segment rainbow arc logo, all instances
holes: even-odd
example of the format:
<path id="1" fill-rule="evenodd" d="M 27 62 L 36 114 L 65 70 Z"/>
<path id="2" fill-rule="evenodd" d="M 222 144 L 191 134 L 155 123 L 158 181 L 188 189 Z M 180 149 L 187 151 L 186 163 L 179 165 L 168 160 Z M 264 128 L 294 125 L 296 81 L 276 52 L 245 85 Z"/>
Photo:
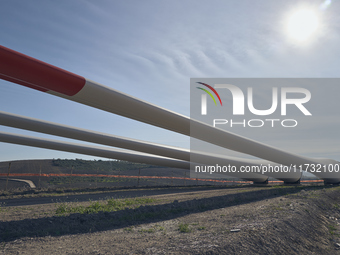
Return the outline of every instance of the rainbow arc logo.
<path id="1" fill-rule="evenodd" d="M 198 83 L 205 86 L 211 90 L 217 97 L 218 98 L 221 105 L 222 107 L 222 102 L 220 97 L 216 90 L 211 86 L 207 84 L 200 82 L 196 82 Z M 213 95 L 209 90 L 199 87 L 197 87 L 197 88 L 206 92 L 213 100 L 215 104 L 216 106 L 217 104 L 217 103 Z"/>

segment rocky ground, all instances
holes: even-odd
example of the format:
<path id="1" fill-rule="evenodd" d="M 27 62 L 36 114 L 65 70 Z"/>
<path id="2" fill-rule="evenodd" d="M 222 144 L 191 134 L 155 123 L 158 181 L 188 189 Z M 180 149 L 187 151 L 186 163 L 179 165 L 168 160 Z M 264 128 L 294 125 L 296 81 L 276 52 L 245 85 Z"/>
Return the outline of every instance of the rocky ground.
<path id="1" fill-rule="evenodd" d="M 62 194 L 47 193 L 31 194 L 31 198 L 27 198 L 27 194 L 20 194 L 0 196 L 0 254 L 205 254 L 340 254 L 339 222 L 340 212 L 340 187 L 326 186 L 304 186 L 292 187 L 279 186 L 265 187 L 246 186 L 237 188 L 227 187 L 186 187 L 178 188 L 176 193 L 170 191 L 176 188 L 145 188 L 141 189 L 91 192 L 83 193 L 78 202 L 71 199 L 77 195 L 66 191 Z M 107 200 L 122 201 L 126 196 L 147 198 L 139 204 L 134 204 L 112 211 L 77 212 L 61 211 L 66 208 L 92 208 L 107 204 Z M 86 200 L 86 196 L 98 199 L 98 203 Z M 23 205 L 22 201 L 32 201 Z M 16 200 L 18 205 L 12 202 Z"/>

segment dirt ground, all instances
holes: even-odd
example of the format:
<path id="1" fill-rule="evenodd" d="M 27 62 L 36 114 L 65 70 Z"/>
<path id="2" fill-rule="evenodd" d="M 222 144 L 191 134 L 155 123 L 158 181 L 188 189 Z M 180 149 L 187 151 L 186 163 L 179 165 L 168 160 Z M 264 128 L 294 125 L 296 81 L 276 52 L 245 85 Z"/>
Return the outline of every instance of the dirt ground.
<path id="1" fill-rule="evenodd" d="M 102 212 L 91 214 L 71 213 L 59 215 L 55 211 L 60 205 L 77 206 L 87 206 L 94 202 L 83 199 L 73 199 L 75 193 L 65 194 L 40 193 L 32 199 L 17 195 L 8 200 L 8 196 L 0 196 L 0 254 L 202 254 L 340 254 L 339 222 L 340 214 L 340 187 L 324 186 L 286 187 L 282 186 L 264 187 L 247 186 L 234 188 L 230 187 L 196 187 L 192 189 L 186 187 L 178 188 L 176 193 L 170 192 L 176 188 L 148 188 L 129 190 L 119 190 L 108 192 L 91 192 L 100 203 L 105 203 L 106 199 L 142 196 L 154 199 L 152 203 L 111 212 Z M 23 201 L 32 201 L 25 205 L 15 205 L 15 199 L 19 204 Z M 47 204 L 46 198 L 50 200 Z"/>

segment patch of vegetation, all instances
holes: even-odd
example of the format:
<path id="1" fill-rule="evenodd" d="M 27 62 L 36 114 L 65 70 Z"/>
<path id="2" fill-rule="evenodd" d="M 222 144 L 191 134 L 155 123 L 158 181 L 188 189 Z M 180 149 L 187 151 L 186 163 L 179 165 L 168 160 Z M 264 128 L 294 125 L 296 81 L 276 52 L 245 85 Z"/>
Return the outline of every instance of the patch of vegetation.
<path id="1" fill-rule="evenodd" d="M 101 203 L 97 201 L 98 202 L 93 202 L 88 206 L 68 206 L 70 205 L 64 203 L 59 205 L 56 210 L 56 215 L 61 215 L 73 213 L 90 214 L 101 212 L 110 212 L 122 210 L 126 208 L 134 208 L 144 204 L 148 204 L 156 201 L 156 199 L 150 198 L 146 198 L 140 197 L 142 198 L 137 198 L 115 199 L 111 199 L 107 200 L 106 204 Z"/>
<path id="2" fill-rule="evenodd" d="M 129 232 L 133 232 L 133 228 L 131 227 L 126 227 L 128 228 L 124 228 L 124 230 Z"/>
<path id="3" fill-rule="evenodd" d="M 91 170 L 98 169 L 102 171 L 106 171 L 108 172 L 116 170 L 123 170 L 121 171 L 127 170 L 143 168 L 156 168 L 159 166 L 155 166 L 147 164 L 136 163 L 120 160 L 113 160 L 108 161 L 98 160 L 90 160 L 74 159 L 76 160 L 70 159 L 53 159 L 52 164 L 55 166 L 73 169 L 76 170 Z"/>
<path id="4" fill-rule="evenodd" d="M 283 210 L 283 208 L 281 204 L 276 204 L 278 205 L 273 205 L 272 208 L 274 210 Z M 287 204 L 287 206 L 288 206 L 288 205 Z"/>
<path id="5" fill-rule="evenodd" d="M 151 228 L 147 229 L 140 229 L 139 232 L 142 233 L 154 233 L 155 231 L 155 229 Z"/>
<path id="6" fill-rule="evenodd" d="M 83 183 L 87 182 L 96 183 L 94 182 L 103 183 L 122 182 L 127 182 L 136 181 L 136 179 L 130 178 L 118 178 L 98 177 L 79 177 L 74 176 L 70 177 L 54 177 L 49 180 L 48 183 L 54 185 L 72 184 L 75 183 Z"/>
<path id="7" fill-rule="evenodd" d="M 191 229 L 189 228 L 189 224 L 185 224 L 181 223 L 180 225 L 179 223 L 178 230 L 182 233 L 187 233 L 191 232 Z"/>
<path id="8" fill-rule="evenodd" d="M 337 232 L 337 228 L 335 226 L 331 225 L 328 226 L 329 232 L 332 236 L 339 236 L 339 234 Z"/>
<path id="9" fill-rule="evenodd" d="M 205 230 L 207 228 L 204 226 L 200 226 L 196 229 L 199 230 Z"/>
<path id="10" fill-rule="evenodd" d="M 336 229 L 336 227 L 332 225 L 330 225 L 328 226 L 329 230 L 335 231 Z"/>
<path id="11" fill-rule="evenodd" d="M 339 209 L 340 208 L 340 204 L 333 204 L 333 207 L 337 209 Z"/>
<path id="12" fill-rule="evenodd" d="M 310 195 L 309 193 L 309 198 L 316 198 L 320 197 L 320 194 L 312 193 Z"/>
<path id="13" fill-rule="evenodd" d="M 65 214 L 69 212 L 70 211 L 70 207 L 68 205 L 64 204 L 60 204 L 56 210 L 56 214 L 60 215 L 61 214 Z"/>

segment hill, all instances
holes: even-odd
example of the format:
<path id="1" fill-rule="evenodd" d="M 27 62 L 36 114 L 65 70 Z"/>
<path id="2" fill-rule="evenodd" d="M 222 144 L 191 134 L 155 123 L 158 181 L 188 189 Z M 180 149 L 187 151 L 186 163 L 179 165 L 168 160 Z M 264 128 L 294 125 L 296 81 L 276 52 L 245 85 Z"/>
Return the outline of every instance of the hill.
<path id="1" fill-rule="evenodd" d="M 8 173 L 9 164 L 11 163 L 10 172 L 12 174 L 62 174 L 95 174 L 125 176 L 143 176 L 176 177 L 189 177 L 189 170 L 178 169 L 174 168 L 168 168 L 145 164 L 134 163 L 125 161 L 114 160 L 102 161 L 104 160 L 60 159 L 48 159 L 44 160 L 26 160 L 7 162 L 0 162 L 0 173 L 4 174 Z M 187 181 L 171 179 L 149 179 L 127 178 L 87 177 L 47 177 L 29 176 L 24 178 L 33 181 L 38 188 L 81 188 L 85 187 L 140 186 L 178 185 L 184 185 L 190 182 L 193 184 L 203 184 L 192 181 Z M 19 183 L 10 182 L 8 189 L 14 189 L 28 186 L 23 183 Z M 5 186 L 5 181 L 3 177 L 0 181 L 0 189 L 4 190 Z"/>

